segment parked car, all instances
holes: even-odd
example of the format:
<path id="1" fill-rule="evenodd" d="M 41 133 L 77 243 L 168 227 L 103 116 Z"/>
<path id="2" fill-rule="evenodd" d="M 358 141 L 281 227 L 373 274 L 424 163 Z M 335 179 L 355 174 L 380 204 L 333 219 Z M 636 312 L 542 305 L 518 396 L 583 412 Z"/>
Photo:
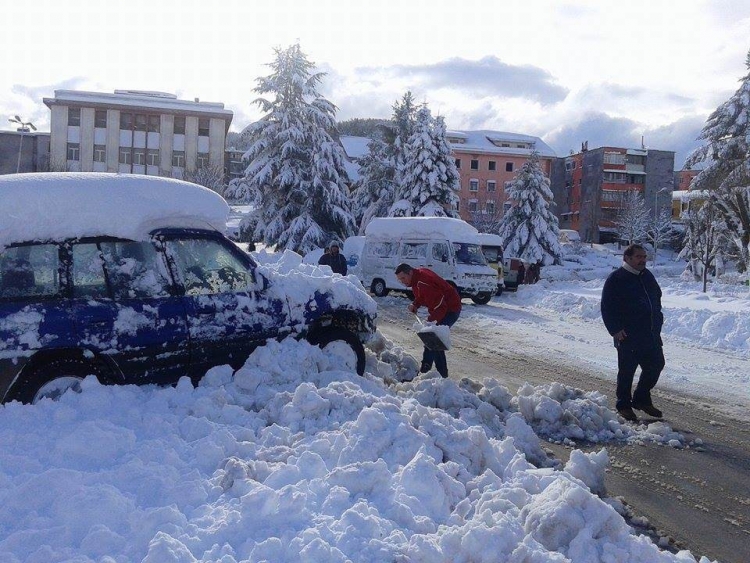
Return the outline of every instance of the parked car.
<path id="1" fill-rule="evenodd" d="M 220 196 L 200 186 L 176 180 L 145 176 L 85 173 L 14 174 L 0 177 L 0 401 L 34 402 L 44 397 L 56 397 L 92 373 L 104 384 L 172 384 L 185 374 L 196 382 L 213 366 L 227 364 L 239 369 L 253 349 L 270 339 L 289 337 L 305 338 L 316 345 L 350 349 L 350 366 L 362 375 L 365 365 L 364 342 L 374 333 L 375 304 L 366 292 L 351 282 L 337 294 L 335 288 L 323 291 L 301 281 L 290 293 L 288 280 L 278 283 L 223 234 L 228 207 Z"/>
<path id="2" fill-rule="evenodd" d="M 395 270 L 400 263 L 406 263 L 415 268 L 427 267 L 456 287 L 461 297 L 468 297 L 478 304 L 486 304 L 497 291 L 497 272 L 488 266 L 482 251 L 478 232 L 474 227 L 459 219 L 440 217 L 407 217 L 403 218 L 375 218 L 366 227 L 364 248 L 359 262 L 362 284 L 377 296 L 384 296 L 391 290 L 406 290 L 396 277 Z"/>

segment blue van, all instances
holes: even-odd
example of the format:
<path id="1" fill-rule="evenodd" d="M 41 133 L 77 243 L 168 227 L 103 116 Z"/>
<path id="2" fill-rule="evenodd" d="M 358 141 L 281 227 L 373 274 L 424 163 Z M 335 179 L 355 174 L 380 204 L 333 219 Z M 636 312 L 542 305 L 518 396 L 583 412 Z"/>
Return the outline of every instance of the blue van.
<path id="1" fill-rule="evenodd" d="M 196 383 L 212 366 L 227 364 L 239 369 L 253 349 L 269 340 L 293 336 L 323 347 L 333 343 L 351 351 L 350 367 L 362 375 L 365 367 L 364 343 L 374 332 L 375 309 L 361 288 L 362 298 L 343 302 L 330 292 L 312 289 L 304 299 L 288 295 L 260 271 L 253 259 L 200 217 L 191 223 L 184 207 L 189 193 L 205 189 L 185 182 L 160 178 L 88 173 L 26 175 L 29 185 L 53 193 L 48 204 L 59 208 L 42 210 L 29 201 L 27 222 L 39 221 L 39 229 L 24 227 L 23 218 L 13 217 L 20 237 L 38 230 L 40 238 L 13 241 L 13 226 L 0 236 L 0 401 L 35 402 L 44 397 L 55 398 L 93 373 L 103 384 L 172 384 L 186 374 Z M 73 205 L 83 197 L 93 206 L 101 198 L 102 214 L 67 221 L 61 214 L 57 224 L 46 224 L 64 211 L 66 185 Z M 161 221 L 155 221 L 154 206 L 147 201 L 118 205 L 118 197 L 158 196 L 161 207 L 173 192 L 181 194 L 178 214 L 165 213 Z M 0 177 L 0 202 L 7 203 L 23 191 L 17 186 Z M 122 217 L 130 213 L 143 225 L 156 226 L 143 235 L 124 237 L 139 232 Z M 205 209 L 205 199 L 221 196 L 198 193 L 199 209 Z M 118 180 L 119 184 L 109 201 L 105 201 L 108 188 Z M 146 208 L 146 217 L 137 217 Z M 80 237 L 71 232 L 80 228 Z"/>

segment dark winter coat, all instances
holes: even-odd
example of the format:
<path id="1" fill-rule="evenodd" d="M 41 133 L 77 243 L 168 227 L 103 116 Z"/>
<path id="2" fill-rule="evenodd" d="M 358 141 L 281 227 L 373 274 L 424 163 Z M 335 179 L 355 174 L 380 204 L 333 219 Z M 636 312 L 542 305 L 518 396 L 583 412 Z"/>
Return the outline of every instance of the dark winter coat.
<path id="1" fill-rule="evenodd" d="M 602 318 L 609 333 L 613 335 L 624 329 L 627 337 L 621 342 L 614 345 L 630 350 L 649 350 L 663 346 L 660 335 L 663 322 L 661 300 L 662 292 L 653 274 L 647 268 L 638 274 L 632 273 L 621 266 L 609 276 L 604 285 L 601 302 L 601 310 Z"/>
<path id="2" fill-rule="evenodd" d="M 448 312 L 461 313 L 461 299 L 456 289 L 450 284 L 438 275 L 426 268 L 415 268 L 412 274 L 411 289 L 414 295 L 413 304 L 418 308 L 424 305 L 428 310 L 428 320 L 440 322 Z"/>
<path id="3" fill-rule="evenodd" d="M 330 253 L 322 255 L 318 262 L 319 265 L 328 265 L 334 273 L 337 273 L 343 276 L 347 276 L 347 263 L 343 254 L 339 253 L 335 255 Z"/>

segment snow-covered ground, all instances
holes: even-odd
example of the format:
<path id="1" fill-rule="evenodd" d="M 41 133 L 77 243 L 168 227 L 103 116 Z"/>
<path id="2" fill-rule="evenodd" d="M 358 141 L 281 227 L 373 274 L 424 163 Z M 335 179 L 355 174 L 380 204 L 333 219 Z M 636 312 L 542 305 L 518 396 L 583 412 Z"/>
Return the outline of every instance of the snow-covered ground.
<path id="1" fill-rule="evenodd" d="M 370 344 L 366 377 L 340 370 L 341 358 L 302 342 L 273 343 L 257 350 L 235 375 L 228 367 L 213 368 L 196 389 L 185 377 L 176 388 L 100 386 L 92 377 L 84 382 L 82 392 L 32 406 L 15 403 L 0 406 L 0 560 L 10 562 L 238 562 L 242 561 L 581 562 L 689 562 L 700 554 L 667 552 L 626 525 L 624 505 L 603 495 L 607 450 L 586 454 L 574 449 L 565 467 L 547 457 L 539 440 L 656 441 L 676 447 L 695 447 L 662 422 L 635 428 L 620 424 L 601 394 L 570 388 L 558 382 L 539 387 L 523 386 L 515 396 L 493 379 L 475 383 L 445 380 L 432 373 L 414 378 L 418 362 L 380 336 Z M 462 318 L 490 324 L 503 315 L 515 315 L 520 330 L 540 330 L 522 322 L 521 308 L 542 312 L 550 347 L 600 365 L 611 374 L 614 355 L 597 314 L 601 279 L 582 282 L 602 259 L 605 273 L 620 261 L 602 251 L 582 258 L 580 264 L 542 273 L 563 281 L 547 281 L 495 299 L 490 307 L 474 308 Z M 746 294 L 699 296 L 691 285 L 664 277 L 656 269 L 667 295 L 667 381 L 686 388 L 676 370 L 680 353 L 686 365 L 704 350 L 724 354 L 734 362 L 747 362 L 749 344 L 738 336 L 712 337 L 711 326 L 745 328 Z M 709 384 L 709 371 L 691 374 L 688 383 Z M 738 371 L 732 393 L 743 391 Z M 260 261 L 272 262 L 273 254 L 256 253 Z"/>
<path id="2" fill-rule="evenodd" d="M 665 320 L 663 331 L 666 365 L 657 387 L 685 392 L 708 399 L 717 399 L 729 414 L 747 419 L 750 411 L 750 296 L 747 286 L 713 283 L 707 293 L 702 293 L 700 282 L 686 281 L 681 275 L 685 264 L 664 258 L 656 268 L 652 268 L 662 288 Z M 606 275 L 621 262 L 612 248 L 602 247 L 591 251 L 584 247 L 578 264 L 566 263 L 566 267 L 548 267 L 544 269 L 542 282 L 532 286 L 522 286 L 517 293 L 507 293 L 491 302 L 492 310 L 467 309 L 462 319 L 470 318 L 481 327 L 512 323 L 516 331 L 527 335 L 528 347 L 538 347 L 540 353 L 553 353 L 574 361 L 586 363 L 605 379 L 612 380 L 617 371 L 616 352 L 601 320 L 599 309 L 601 292 Z M 536 312 L 533 320 L 529 320 L 529 310 Z"/>

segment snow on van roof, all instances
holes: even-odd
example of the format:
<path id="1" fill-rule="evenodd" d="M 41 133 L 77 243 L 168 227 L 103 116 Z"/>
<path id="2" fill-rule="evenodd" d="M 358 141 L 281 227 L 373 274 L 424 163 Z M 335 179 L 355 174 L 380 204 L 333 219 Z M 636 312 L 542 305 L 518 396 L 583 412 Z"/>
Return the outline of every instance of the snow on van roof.
<path id="1" fill-rule="evenodd" d="M 482 245 L 491 246 L 498 246 L 503 247 L 503 239 L 499 235 L 492 233 L 479 233 L 480 240 Z"/>
<path id="2" fill-rule="evenodd" d="M 208 228 L 224 232 L 229 208 L 221 196 L 204 187 L 178 180 L 151 176 L 99 173 L 31 173 L 0 176 L 0 248 L 16 242 L 39 240 L 57 240 L 104 235 L 143 241 L 153 229 L 171 227 Z"/>
<path id="3" fill-rule="evenodd" d="M 441 217 L 402 217 L 400 218 L 375 218 L 367 226 L 365 231 L 366 237 L 383 237 L 391 238 L 439 236 L 452 239 L 461 239 L 461 242 L 478 242 L 478 230 L 461 219 Z"/>

